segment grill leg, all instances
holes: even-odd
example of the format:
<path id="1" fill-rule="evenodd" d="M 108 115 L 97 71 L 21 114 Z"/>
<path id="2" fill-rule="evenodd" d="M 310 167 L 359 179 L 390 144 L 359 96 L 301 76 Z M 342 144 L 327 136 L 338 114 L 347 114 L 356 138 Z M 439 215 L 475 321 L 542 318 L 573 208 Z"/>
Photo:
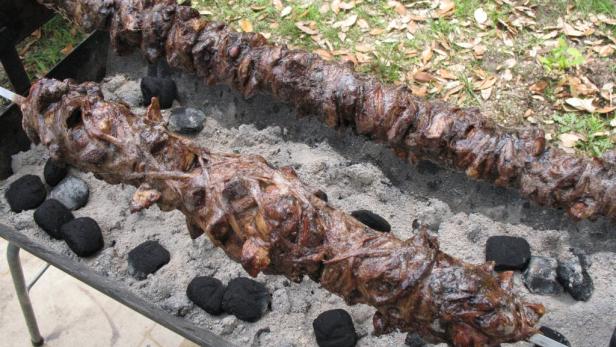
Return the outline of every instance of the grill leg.
<path id="1" fill-rule="evenodd" d="M 35 346 L 43 346 L 44 340 L 39 331 L 38 325 L 35 317 L 25 281 L 20 261 L 19 254 L 20 248 L 12 243 L 9 243 L 7 249 L 7 258 L 8 264 L 16 292 L 31 338 L 32 344 Z"/>

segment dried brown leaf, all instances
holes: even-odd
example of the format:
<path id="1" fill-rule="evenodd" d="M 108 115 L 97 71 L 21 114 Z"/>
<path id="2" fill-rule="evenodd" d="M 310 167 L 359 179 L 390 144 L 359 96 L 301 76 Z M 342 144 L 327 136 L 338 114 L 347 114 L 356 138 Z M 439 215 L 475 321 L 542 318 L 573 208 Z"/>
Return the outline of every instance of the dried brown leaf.
<path id="1" fill-rule="evenodd" d="M 478 45 L 474 47 L 473 48 L 473 53 L 476 58 L 482 58 L 486 51 L 487 51 L 487 47 L 483 45 Z"/>
<path id="2" fill-rule="evenodd" d="M 483 90 L 490 89 L 494 86 L 497 81 L 498 80 L 494 77 L 490 77 L 485 79 L 480 82 L 475 86 L 474 84 L 474 86 L 476 90 Z"/>
<path id="3" fill-rule="evenodd" d="M 501 78 L 506 81 L 510 81 L 514 78 L 513 77 L 512 73 L 510 69 L 506 69 L 501 75 Z"/>
<path id="4" fill-rule="evenodd" d="M 61 48 L 61 53 L 64 55 L 68 55 L 73 49 L 74 48 L 72 44 L 73 43 L 68 43 L 62 50 Z"/>
<path id="5" fill-rule="evenodd" d="M 354 64 L 355 65 L 359 64 L 358 63 L 357 57 L 353 54 L 346 54 L 341 58 L 343 62 L 350 62 Z"/>
<path id="6" fill-rule="evenodd" d="M 481 8 L 477 8 L 474 12 L 474 18 L 478 25 L 482 26 L 487 22 L 488 16 L 484 9 L 480 7 Z"/>
<path id="7" fill-rule="evenodd" d="M 593 99 L 571 98 L 569 98 L 565 100 L 566 104 L 573 107 L 578 110 L 587 112 L 592 113 L 596 111 L 596 107 L 593 104 Z"/>
<path id="8" fill-rule="evenodd" d="M 411 85 L 411 92 L 415 95 L 421 97 L 425 97 L 427 94 L 427 88 L 425 85 L 421 86 Z"/>
<path id="9" fill-rule="evenodd" d="M 272 2 L 275 8 L 279 11 L 283 9 L 284 7 L 284 6 L 281 0 L 273 0 Z"/>
<path id="10" fill-rule="evenodd" d="M 363 64 L 368 63 L 369 63 L 372 61 L 372 57 L 370 55 L 358 52 L 356 55 L 358 62 Z"/>
<path id="11" fill-rule="evenodd" d="M 437 17 L 446 17 L 452 15 L 453 15 L 455 8 L 455 4 L 453 0 L 440 0 L 439 3 L 439 7 L 436 13 Z"/>
<path id="12" fill-rule="evenodd" d="M 333 54 L 330 52 L 326 50 L 322 49 L 318 49 L 314 50 L 314 54 L 315 53 L 321 57 L 323 59 L 328 61 L 333 59 Z"/>
<path id="13" fill-rule="evenodd" d="M 340 9 L 345 10 L 349 10 L 355 7 L 355 3 L 353 2 L 340 2 L 339 7 Z"/>
<path id="14" fill-rule="evenodd" d="M 449 71 L 445 69 L 439 69 L 437 72 L 439 76 L 445 79 L 454 80 L 458 79 L 457 78 L 454 74 Z"/>
<path id="15" fill-rule="evenodd" d="M 575 133 L 564 133 L 559 135 L 559 141 L 560 139 L 559 147 L 564 148 L 571 148 L 575 147 L 576 143 L 580 140 L 582 139 L 582 137 Z"/>
<path id="16" fill-rule="evenodd" d="M 563 31 L 567 36 L 578 37 L 584 36 L 584 32 L 579 30 L 578 30 L 571 25 L 565 22 L 563 26 Z"/>
<path id="17" fill-rule="evenodd" d="M 597 108 L 595 111 L 596 113 L 603 114 L 609 113 L 614 111 L 615 109 L 616 111 L 616 106 L 604 106 L 606 107 Z"/>
<path id="18" fill-rule="evenodd" d="M 604 84 L 600 90 L 600 94 L 603 98 L 609 102 L 611 102 L 614 98 L 613 90 L 615 86 L 614 82 L 610 82 L 605 84 Z"/>
<path id="19" fill-rule="evenodd" d="M 432 59 L 433 55 L 433 51 L 431 47 L 429 46 L 423 50 L 421 54 L 421 58 L 422 62 L 424 65 L 428 63 Z"/>
<path id="20" fill-rule="evenodd" d="M 424 71 L 418 71 L 413 75 L 413 79 L 421 83 L 425 83 L 433 81 L 435 78 L 433 75 Z"/>
<path id="21" fill-rule="evenodd" d="M 540 80 L 536 82 L 529 86 L 529 91 L 534 94 L 543 94 L 543 93 L 548 86 L 548 82 L 544 80 Z"/>
<path id="22" fill-rule="evenodd" d="M 365 43 L 355 44 L 355 49 L 360 52 L 367 53 L 373 51 L 373 47 L 370 45 Z"/>
<path id="23" fill-rule="evenodd" d="M 366 31 L 370 30 L 370 26 L 368 22 L 364 19 L 359 19 L 357 22 L 358 26 L 362 29 L 361 30 L 365 32 Z"/>
<path id="24" fill-rule="evenodd" d="M 395 12 L 402 16 L 407 14 L 407 10 L 403 4 L 397 1 L 389 1 L 388 0 L 387 5 L 389 8 L 393 8 Z"/>
<path id="25" fill-rule="evenodd" d="M 357 22 L 358 16 L 354 14 L 349 16 L 343 20 L 337 22 L 332 25 L 333 28 L 348 28 L 354 25 Z"/>
<path id="26" fill-rule="evenodd" d="M 305 33 L 309 35 L 314 35 L 318 34 L 318 31 L 309 27 L 306 22 L 296 22 L 295 25 L 298 29 Z"/>
<path id="27" fill-rule="evenodd" d="M 573 97 L 584 96 L 589 96 L 595 94 L 599 89 L 587 79 L 589 78 L 584 77 L 581 79 L 577 77 L 569 76 L 566 81 L 570 88 L 571 94 Z"/>
<path id="28" fill-rule="evenodd" d="M 489 88 L 481 90 L 481 92 L 480 93 L 483 100 L 487 100 L 491 97 L 493 89 L 492 87 Z"/>
<path id="29" fill-rule="evenodd" d="M 292 13 L 293 9 L 293 7 L 291 6 L 286 6 L 280 13 L 280 17 L 283 18 L 287 16 Z"/>
<path id="30" fill-rule="evenodd" d="M 616 18 L 610 18 L 603 14 L 601 14 L 597 16 L 597 19 L 601 22 L 605 24 L 612 25 L 616 25 Z"/>
<path id="31" fill-rule="evenodd" d="M 594 47 L 593 50 L 594 51 L 601 57 L 607 57 L 612 55 L 615 51 L 615 49 L 613 45 L 604 45 L 602 46 Z"/>
<path id="32" fill-rule="evenodd" d="M 250 20 L 244 18 L 239 21 L 239 25 L 242 31 L 245 32 L 253 32 L 253 26 Z"/>

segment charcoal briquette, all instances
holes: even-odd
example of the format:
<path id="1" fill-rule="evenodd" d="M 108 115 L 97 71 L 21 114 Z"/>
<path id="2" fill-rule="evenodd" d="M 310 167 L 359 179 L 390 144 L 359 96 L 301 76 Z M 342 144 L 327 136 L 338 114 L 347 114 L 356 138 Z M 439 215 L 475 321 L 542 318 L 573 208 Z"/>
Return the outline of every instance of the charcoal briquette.
<path id="1" fill-rule="evenodd" d="M 140 86 L 144 102 L 147 107 L 150 104 L 152 97 L 158 97 L 161 109 L 166 109 L 170 108 L 177 97 L 177 88 L 176 83 L 171 79 L 158 77 L 146 76 L 141 79 Z"/>
<path id="2" fill-rule="evenodd" d="M 24 175 L 12 183 L 11 184 L 5 193 L 5 197 L 12 211 L 18 213 L 27 210 L 33 209 L 39 206 L 45 200 L 47 193 L 44 185 L 39 177 L 34 175 Z"/>
<path id="3" fill-rule="evenodd" d="M 342 309 L 335 309 L 321 313 L 313 322 L 313 326 L 317 343 L 319 347 L 354 347 L 358 339 L 352 319 L 348 312 Z"/>
<path id="4" fill-rule="evenodd" d="M 186 293 L 188 298 L 199 307 L 201 308 L 210 314 L 214 315 L 218 315 L 222 313 L 222 301 L 225 290 L 225 287 L 219 279 L 207 276 L 203 276 L 199 277 L 195 277 L 188 285 Z"/>
<path id="5" fill-rule="evenodd" d="M 225 312 L 235 315 L 238 319 L 250 322 L 254 322 L 260 319 L 270 307 L 271 303 L 271 296 L 264 285 L 248 278 L 240 277 L 229 281 L 227 288 L 223 296 L 222 306 Z"/>
<path id="6" fill-rule="evenodd" d="M 486 243 L 486 261 L 495 261 L 495 271 L 520 270 L 525 269 L 531 257 L 530 245 L 528 243 L 524 238 L 508 236 L 491 236 Z"/>
<path id="7" fill-rule="evenodd" d="M 170 254 L 164 247 L 160 245 L 158 241 L 154 241 L 150 240 L 142 243 L 129 252 L 128 257 L 128 272 L 134 277 L 139 280 L 145 279 L 150 274 L 154 273 L 170 261 Z"/>
<path id="8" fill-rule="evenodd" d="M 35 223 L 54 239 L 62 239 L 61 226 L 74 219 L 74 217 L 70 210 L 57 200 L 53 199 L 48 199 L 41 204 L 35 211 L 33 215 Z"/>
<path id="9" fill-rule="evenodd" d="M 96 253 L 103 248 L 104 244 L 101 230 L 97 222 L 93 219 L 89 217 L 82 217 L 80 218 L 76 218 L 61 226 L 60 230 L 62 237 L 73 252 L 80 257 L 88 257 Z"/>
<path id="10" fill-rule="evenodd" d="M 44 167 L 44 178 L 46 183 L 50 186 L 55 186 L 66 177 L 68 171 L 67 167 L 57 162 L 50 158 L 47 161 Z"/>

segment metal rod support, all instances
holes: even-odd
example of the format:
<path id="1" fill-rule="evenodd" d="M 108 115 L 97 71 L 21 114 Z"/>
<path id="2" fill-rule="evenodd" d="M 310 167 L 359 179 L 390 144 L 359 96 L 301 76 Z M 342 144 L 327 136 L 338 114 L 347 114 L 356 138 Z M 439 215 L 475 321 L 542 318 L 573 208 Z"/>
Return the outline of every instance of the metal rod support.
<path id="1" fill-rule="evenodd" d="M 50 264 L 46 264 L 34 277 L 31 282 L 27 285 L 27 290 L 29 293 L 31 289 L 48 269 L 50 266 Z"/>
<path id="2" fill-rule="evenodd" d="M 14 286 L 20 306 L 30 334 L 32 344 L 35 346 L 39 346 L 43 345 L 44 340 L 40 333 L 29 296 L 19 256 L 20 248 L 12 243 L 9 243 L 7 249 L 7 259 Z"/>

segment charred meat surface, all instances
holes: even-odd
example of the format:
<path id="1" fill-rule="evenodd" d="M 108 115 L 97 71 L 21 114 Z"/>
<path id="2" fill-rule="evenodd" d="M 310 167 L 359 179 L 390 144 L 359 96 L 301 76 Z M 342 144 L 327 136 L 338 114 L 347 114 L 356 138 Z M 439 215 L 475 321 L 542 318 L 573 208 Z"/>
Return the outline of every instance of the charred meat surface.
<path id="1" fill-rule="evenodd" d="M 65 162 L 112 184 L 125 183 L 138 187 L 130 203 L 131 210 L 136 211 L 157 203 L 162 210 L 178 209 L 185 214 L 190 235 L 195 238 L 204 233 L 231 258 L 240 263 L 251 276 L 261 273 L 283 275 L 298 283 L 306 275 L 350 304 L 365 303 L 378 309 L 373 319 L 376 334 L 383 334 L 394 330 L 415 331 L 431 342 L 447 342 L 457 346 L 491 346 L 524 339 L 536 332 L 535 325 L 544 312 L 543 305 L 524 303 L 512 292 L 512 272 L 496 274 L 491 263 L 478 266 L 464 263 L 440 251 L 437 240 L 423 230 L 407 240 L 400 240 L 392 234 L 375 231 L 335 208 L 314 194 L 315 189 L 304 184 L 290 167 L 277 169 L 258 156 L 214 153 L 168 131 L 162 122 L 158 103 L 155 98 L 143 117 L 135 116 L 125 104 L 106 102 L 97 84 L 43 79 L 33 85 L 29 96 L 22 106 L 24 128 L 32 141 L 47 146 L 53 159 Z"/>
<path id="2" fill-rule="evenodd" d="M 164 57 L 171 66 L 196 73 L 210 84 L 227 84 L 248 97 L 258 92 L 268 93 L 296 107 L 299 113 L 318 115 L 328 126 L 352 126 L 359 133 L 390 146 L 401 158 L 413 162 L 424 159 L 463 171 L 472 178 L 486 180 L 498 185 L 518 188 L 523 196 L 542 205 L 563 208 L 575 219 L 594 219 L 601 215 L 616 219 L 616 152 L 608 152 L 601 158 L 578 158 L 557 149 L 547 148 L 543 130 L 531 127 L 509 132 L 492 124 L 475 108 L 463 109 L 438 101 L 427 101 L 414 96 L 407 87 L 382 84 L 376 78 L 355 73 L 352 66 L 326 62 L 317 55 L 270 44 L 259 33 L 236 33 L 222 23 L 209 22 L 200 18 L 198 12 L 186 5 L 179 5 L 173 0 L 37 0 L 63 13 L 87 29 L 109 30 L 117 53 L 124 53 L 138 46 L 150 62 Z"/>

